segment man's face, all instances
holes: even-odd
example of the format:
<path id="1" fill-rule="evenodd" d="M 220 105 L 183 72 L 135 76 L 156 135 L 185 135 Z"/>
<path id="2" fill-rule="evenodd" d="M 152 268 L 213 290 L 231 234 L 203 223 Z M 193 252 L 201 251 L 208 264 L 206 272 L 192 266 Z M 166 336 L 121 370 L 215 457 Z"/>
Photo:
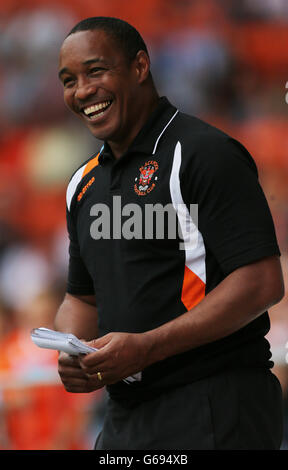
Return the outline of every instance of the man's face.
<path id="1" fill-rule="evenodd" d="M 102 140 L 118 142 L 126 138 L 137 117 L 137 94 L 139 90 L 135 61 L 129 63 L 121 50 L 110 36 L 100 30 L 93 31 L 81 31 L 68 36 L 62 46 L 60 54 L 59 75 L 64 87 L 64 100 L 66 105 L 82 119 L 94 136 Z"/>

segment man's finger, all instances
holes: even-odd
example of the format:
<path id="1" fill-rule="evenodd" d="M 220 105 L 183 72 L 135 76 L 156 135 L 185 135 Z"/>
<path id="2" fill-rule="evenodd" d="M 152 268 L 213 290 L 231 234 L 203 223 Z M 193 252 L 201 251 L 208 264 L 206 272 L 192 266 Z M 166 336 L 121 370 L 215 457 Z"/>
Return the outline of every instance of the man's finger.
<path id="1" fill-rule="evenodd" d="M 87 374 L 92 375 L 96 374 L 100 371 L 105 372 L 110 372 L 113 366 L 113 364 L 111 364 L 111 358 L 107 358 L 109 359 L 106 359 L 94 361 L 80 360 L 80 364 L 84 373 Z"/>
<path id="2" fill-rule="evenodd" d="M 59 364 L 58 371 L 61 376 L 61 377 L 68 378 L 75 378 L 83 379 L 83 380 L 87 379 L 85 372 L 81 367 L 79 368 L 66 367 L 62 367 Z"/>
<path id="3" fill-rule="evenodd" d="M 81 383 L 74 383 L 66 382 L 68 383 L 63 382 L 63 384 L 65 388 L 65 390 L 71 393 L 87 393 L 90 391 L 90 387 L 88 383 L 89 382 Z"/>
<path id="4" fill-rule="evenodd" d="M 72 366 L 75 368 L 81 368 L 80 364 L 79 363 L 79 357 L 70 355 L 64 352 L 60 352 L 59 355 L 58 359 L 58 363 L 61 364 L 68 366 Z"/>
<path id="5" fill-rule="evenodd" d="M 104 346 L 101 350 L 90 353 L 86 355 L 79 356 L 79 362 L 81 365 L 81 367 L 85 366 L 89 367 L 90 366 L 99 366 L 109 359 L 109 351 L 107 351 Z"/>

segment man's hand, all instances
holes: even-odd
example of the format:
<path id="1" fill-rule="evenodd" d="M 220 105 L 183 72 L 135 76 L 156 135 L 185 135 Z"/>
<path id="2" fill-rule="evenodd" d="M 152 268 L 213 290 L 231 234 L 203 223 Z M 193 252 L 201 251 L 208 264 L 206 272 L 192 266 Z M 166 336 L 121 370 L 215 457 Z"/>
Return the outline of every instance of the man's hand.
<path id="1" fill-rule="evenodd" d="M 58 371 L 62 382 L 66 390 L 66 391 L 74 393 L 88 393 L 98 389 L 102 388 L 104 385 L 97 376 L 90 376 L 86 375 L 79 362 L 79 357 L 75 356 L 71 356 L 64 352 L 60 352 L 58 360 Z"/>
<path id="2" fill-rule="evenodd" d="M 100 350 L 79 358 L 80 365 L 84 374 L 89 377 L 97 377 L 97 373 L 100 372 L 102 379 L 101 383 L 104 385 L 115 383 L 131 375 L 140 371 L 149 365 L 149 345 L 145 334 L 119 333 L 114 332 L 106 335 L 98 339 L 85 343 Z"/>

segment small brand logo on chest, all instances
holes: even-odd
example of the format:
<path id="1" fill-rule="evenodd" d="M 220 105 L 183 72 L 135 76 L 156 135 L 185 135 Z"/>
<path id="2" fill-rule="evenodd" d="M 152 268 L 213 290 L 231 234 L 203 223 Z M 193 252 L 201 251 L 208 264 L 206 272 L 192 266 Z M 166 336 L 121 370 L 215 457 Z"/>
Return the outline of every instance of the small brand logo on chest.
<path id="1" fill-rule="evenodd" d="M 139 176 L 135 178 L 134 191 L 139 196 L 144 196 L 148 194 L 155 188 L 158 177 L 154 175 L 158 171 L 159 166 L 157 162 L 153 160 L 148 160 L 144 165 L 139 168 L 139 172 L 140 172 Z"/>

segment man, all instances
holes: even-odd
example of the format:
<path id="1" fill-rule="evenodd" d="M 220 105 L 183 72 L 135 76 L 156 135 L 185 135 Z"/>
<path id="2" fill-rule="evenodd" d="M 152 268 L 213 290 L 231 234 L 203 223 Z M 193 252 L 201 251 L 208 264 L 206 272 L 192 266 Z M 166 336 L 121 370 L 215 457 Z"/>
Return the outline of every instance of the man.
<path id="1" fill-rule="evenodd" d="M 58 330 L 73 333 L 99 350 L 78 359 L 59 353 L 59 372 L 66 389 L 71 392 L 89 392 L 106 386 L 109 396 L 104 427 L 96 443 L 95 449 L 278 449 L 281 442 L 281 389 L 278 381 L 271 371 L 271 354 L 265 336 L 269 330 L 268 308 L 283 298 L 283 281 L 273 223 L 265 198 L 257 180 L 257 171 L 253 160 L 241 144 L 220 131 L 196 118 L 182 114 L 164 98 L 159 98 L 151 75 L 148 51 L 140 35 L 133 27 L 118 19 L 99 17 L 84 20 L 74 27 L 63 43 L 60 56 L 59 75 L 64 87 L 64 100 L 69 109 L 82 119 L 95 137 L 104 141 L 104 146 L 74 173 L 67 188 L 67 218 L 70 241 L 70 258 L 67 294 L 57 314 L 55 326 Z M 150 227 L 145 210 L 157 205 L 172 207 L 180 228 L 176 236 L 170 236 L 168 219 L 164 217 L 162 236 L 154 225 L 148 236 L 146 229 Z M 142 231 L 132 228 L 141 218 Z M 198 208 L 197 216 L 189 210 L 191 205 Z"/>

